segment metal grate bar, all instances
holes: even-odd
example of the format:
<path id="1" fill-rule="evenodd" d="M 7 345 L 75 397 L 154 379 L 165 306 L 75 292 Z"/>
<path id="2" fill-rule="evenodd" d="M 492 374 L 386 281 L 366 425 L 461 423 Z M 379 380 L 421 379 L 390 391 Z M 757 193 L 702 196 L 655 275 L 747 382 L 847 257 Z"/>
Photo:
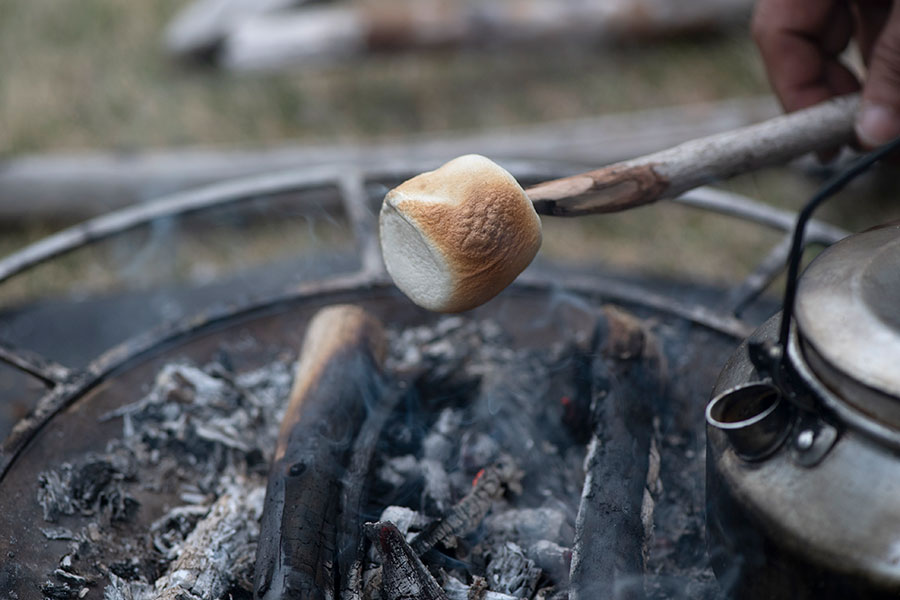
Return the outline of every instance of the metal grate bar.
<path id="1" fill-rule="evenodd" d="M 684 319 L 693 323 L 735 338 L 739 340 L 748 337 L 755 327 L 727 314 L 722 314 L 698 304 L 686 304 L 674 298 L 654 293 L 644 287 L 610 279 L 564 274 L 557 274 L 553 279 L 563 288 L 577 292 L 590 294 L 610 300 L 627 304 L 649 308 Z M 517 280 L 518 284 L 538 288 L 547 288 L 547 278 L 536 274 L 524 273 Z"/>
<path id="2" fill-rule="evenodd" d="M 49 236 L 0 261 L 0 284 L 32 267 L 93 242 L 119 234 L 159 219 L 174 217 L 265 196 L 328 187 L 337 187 L 354 235 L 362 266 L 361 271 L 345 276 L 364 285 L 387 280 L 377 238 L 377 219 L 370 206 L 366 185 L 368 181 L 400 181 L 436 165 L 426 160 L 384 165 L 363 171 L 320 167 L 249 177 L 165 196 L 154 201 L 109 213 Z M 673 200 L 681 204 L 752 222 L 784 231 L 791 231 L 795 219 L 794 213 L 774 208 L 737 194 L 709 188 L 700 188 Z M 731 335 L 741 336 L 749 331 L 747 324 L 728 314 L 718 314 L 706 307 L 692 307 L 675 303 L 670 298 L 650 297 L 645 290 L 620 289 L 606 284 L 600 293 L 609 298 L 656 308 Z M 73 373 L 67 368 L 20 349 L 5 346 L 0 349 L 0 359 L 52 385 L 64 380 Z M 736 300 L 752 299 L 775 277 L 782 267 L 775 258 L 777 247 L 761 263 L 733 295 Z M 521 181 L 538 181 L 557 176 L 568 169 L 560 165 L 513 160 L 501 162 Z M 809 228 L 808 239 L 827 244 L 846 236 L 846 231 L 820 222 L 812 222 Z M 599 291 L 585 282 L 568 282 L 576 288 Z"/>
<path id="3" fill-rule="evenodd" d="M 382 277 L 386 274 L 376 233 L 378 229 L 378 221 L 370 206 L 368 194 L 365 187 L 365 179 L 362 173 L 357 171 L 353 171 L 343 175 L 340 179 L 339 185 L 344 208 L 350 222 L 362 265 L 362 272 L 370 274 L 374 277 Z"/>
<path id="4" fill-rule="evenodd" d="M 0 341 L 0 361 L 4 362 L 17 369 L 33 376 L 45 383 L 49 387 L 54 387 L 72 379 L 73 371 L 53 361 L 31 352 Z"/>
<path id="5" fill-rule="evenodd" d="M 314 188 L 332 185 L 339 179 L 333 169 L 316 169 L 266 175 L 208 186 L 198 189 L 163 197 L 151 202 L 109 213 L 61 231 L 32 244 L 0 261 L 0 283 L 32 267 L 85 245 L 138 227 L 155 220 L 192 213 L 213 207 L 257 198 L 261 196 L 285 193 L 302 188 Z"/>
<path id="6" fill-rule="evenodd" d="M 779 209 L 736 193 L 709 187 L 700 187 L 673 199 L 673 202 L 753 222 L 774 229 L 788 232 L 793 230 L 797 215 L 795 212 Z M 814 238 L 820 243 L 834 243 L 850 233 L 838 227 L 819 221 L 811 221 L 808 228 L 808 238 Z"/>
<path id="7" fill-rule="evenodd" d="M 735 316 L 740 316 L 747 307 L 759 297 L 762 293 L 786 267 L 787 261 L 791 246 L 791 235 L 786 235 L 770 252 L 742 282 L 728 294 L 725 305 Z"/>
<path id="8" fill-rule="evenodd" d="M 726 311 L 735 316 L 740 316 L 747 307 L 763 293 L 786 267 L 791 241 L 791 236 L 796 218 L 796 213 L 776 208 L 736 193 L 702 186 L 673 200 L 681 204 L 756 223 L 771 228 L 787 232 L 787 236 L 778 242 L 758 264 L 750 274 L 728 294 L 724 306 Z M 810 221 L 804 242 L 829 245 L 849 235 L 847 231 L 835 226 L 819 221 Z"/>

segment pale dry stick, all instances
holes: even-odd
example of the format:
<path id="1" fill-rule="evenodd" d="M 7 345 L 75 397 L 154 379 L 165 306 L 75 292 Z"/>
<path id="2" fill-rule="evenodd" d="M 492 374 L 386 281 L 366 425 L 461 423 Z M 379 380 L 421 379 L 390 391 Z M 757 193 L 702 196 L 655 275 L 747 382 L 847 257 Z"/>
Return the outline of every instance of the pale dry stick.
<path id="1" fill-rule="evenodd" d="M 172 150 L 27 155 L 4 158 L 0 164 L 0 220 L 57 219 L 74 222 L 125 209 L 116 221 L 94 221 L 53 235 L 57 249 L 64 238 L 69 248 L 74 237 L 83 240 L 109 236 L 111 227 L 134 226 L 134 221 L 175 215 L 220 202 L 240 202 L 244 199 L 331 185 L 343 169 L 361 169 L 370 179 L 373 174 L 389 179 L 400 179 L 475 148 L 487 156 L 520 158 L 502 162 L 512 172 L 533 178 L 542 172 L 556 173 L 562 160 L 585 165 L 606 164 L 664 148 L 689 139 L 746 125 L 777 114 L 772 97 L 754 97 L 606 114 L 602 116 L 481 131 L 463 135 L 456 133 L 421 136 L 389 143 L 384 141 L 365 145 L 358 142 L 326 145 L 288 143 L 263 149 L 183 148 Z M 523 161 L 546 161 L 552 156 L 554 165 Z M 301 208 L 314 201 L 310 198 L 299 203 Z"/>
<path id="2" fill-rule="evenodd" d="M 572 176 L 540 183 L 525 190 L 539 214 L 570 216 L 621 211 L 679 195 L 698 186 L 769 166 L 786 163 L 807 153 L 839 147 L 854 141 L 854 120 L 859 102 L 859 94 L 851 94 L 796 112 L 731 131 L 689 141 L 669 149 Z"/>
<path id="3" fill-rule="evenodd" d="M 178 558 L 172 564 L 164 576 L 155 583 L 155 600 L 218 598 L 225 594 L 231 581 L 234 564 L 239 554 L 249 546 L 251 531 L 256 525 L 263 503 L 263 490 L 250 485 L 245 481 L 239 480 L 221 495 L 186 540 Z"/>

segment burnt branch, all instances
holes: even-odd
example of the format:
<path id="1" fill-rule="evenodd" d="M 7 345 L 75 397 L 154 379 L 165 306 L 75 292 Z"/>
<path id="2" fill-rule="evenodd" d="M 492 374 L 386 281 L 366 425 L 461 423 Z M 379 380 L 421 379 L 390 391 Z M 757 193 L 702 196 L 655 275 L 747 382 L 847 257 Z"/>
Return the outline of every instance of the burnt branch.
<path id="1" fill-rule="evenodd" d="M 367 523 L 365 529 L 367 536 L 371 539 L 382 559 L 382 587 L 383 595 L 386 600 L 447 600 L 447 596 L 426 568 L 395 525 L 389 522 Z"/>
<path id="2" fill-rule="evenodd" d="M 642 515 L 653 428 L 651 406 L 652 399 L 660 393 L 661 362 L 655 341 L 637 319 L 615 310 L 606 310 L 606 337 L 591 367 L 594 431 L 585 463 L 586 476 L 576 523 L 576 534 L 570 574 L 570 600 L 584 600 L 596 598 L 632 599 L 644 597 L 643 541 L 645 533 Z"/>
<path id="3" fill-rule="evenodd" d="M 399 388 L 383 396 L 382 400 L 371 407 L 371 412 L 363 424 L 355 441 L 341 493 L 341 512 L 343 516 L 338 534 L 338 563 L 341 576 L 341 599 L 352 600 L 362 598 L 363 523 L 361 517 L 366 495 L 366 481 L 379 436 L 387 421 L 403 394 Z"/>
<path id="4" fill-rule="evenodd" d="M 695 187 L 768 166 L 783 164 L 810 152 L 835 148 L 851 143 L 855 139 L 854 120 L 859 100 L 858 93 L 834 99 L 804 110 L 731 131 L 689 141 L 672 148 L 577 175 L 537 184 L 525 190 L 540 214 L 570 216 L 621 211 L 679 195 Z"/>
<path id="5" fill-rule="evenodd" d="M 422 556 L 437 544 L 445 542 L 455 536 L 463 535 L 475 529 L 482 521 L 490 508 L 493 501 L 501 496 L 507 488 L 517 486 L 520 474 L 516 465 L 508 458 L 503 458 L 479 473 L 470 492 L 454 505 L 445 517 L 435 522 L 413 538 L 411 545 L 415 554 Z"/>
<path id="6" fill-rule="evenodd" d="M 365 416 L 367 405 L 373 403 L 383 387 L 381 368 L 386 341 L 380 323 L 359 308 L 343 304 L 322 310 L 311 321 L 305 337 L 294 385 L 281 429 L 269 478 L 261 527 L 254 584 L 254 597 L 268 599 L 291 598 L 318 599 L 335 598 L 338 575 L 335 570 L 337 536 L 336 523 L 339 516 L 340 482 L 345 472 L 352 443 Z"/>

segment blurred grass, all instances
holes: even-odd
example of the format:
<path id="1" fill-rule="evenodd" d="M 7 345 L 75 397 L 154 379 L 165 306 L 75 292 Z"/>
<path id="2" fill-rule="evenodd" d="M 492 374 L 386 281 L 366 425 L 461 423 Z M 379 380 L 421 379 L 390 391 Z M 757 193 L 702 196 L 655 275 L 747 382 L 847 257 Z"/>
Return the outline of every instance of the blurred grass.
<path id="1" fill-rule="evenodd" d="M 447 51 L 417 54 L 387 54 L 354 62 L 271 75 L 234 75 L 212 69 L 179 65 L 166 56 L 161 45 L 161 30 L 184 1 L 135 2 L 127 0 L 31 0 L 0 3 L 0 147 L 8 154 L 91 148 L 140 148 L 200 144 L 248 144 L 290 139 L 347 140 L 400 136 L 415 132 L 479 129 L 765 92 L 763 77 L 753 49 L 744 34 L 597 48 L 553 45 L 505 50 Z"/>

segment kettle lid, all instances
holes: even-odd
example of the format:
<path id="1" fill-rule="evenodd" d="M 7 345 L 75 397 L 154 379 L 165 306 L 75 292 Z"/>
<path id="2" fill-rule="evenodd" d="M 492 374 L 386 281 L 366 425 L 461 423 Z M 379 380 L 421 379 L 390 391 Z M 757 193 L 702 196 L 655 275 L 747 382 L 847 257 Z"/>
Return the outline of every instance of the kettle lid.
<path id="1" fill-rule="evenodd" d="M 815 259 L 800 279 L 795 307 L 799 342 L 805 358 L 816 375 L 846 401 L 874 417 L 900 428 L 900 224 L 895 223 L 848 237 L 827 249 Z"/>

